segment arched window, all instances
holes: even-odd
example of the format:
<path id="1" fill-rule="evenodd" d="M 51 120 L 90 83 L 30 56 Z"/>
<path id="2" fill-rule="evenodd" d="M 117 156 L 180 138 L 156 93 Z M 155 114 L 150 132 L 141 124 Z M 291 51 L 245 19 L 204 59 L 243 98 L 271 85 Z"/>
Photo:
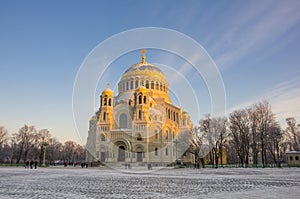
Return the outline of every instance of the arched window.
<path id="1" fill-rule="evenodd" d="M 170 114 L 171 116 L 170 110 L 169 108 L 168 111 L 168 119 L 170 119 Z"/>
<path id="2" fill-rule="evenodd" d="M 166 90 L 165 89 L 165 85 L 163 85 L 163 89 L 164 93 Z"/>
<path id="3" fill-rule="evenodd" d="M 158 136 L 159 134 L 157 128 L 155 131 L 155 139 L 158 140 Z"/>
<path id="4" fill-rule="evenodd" d="M 157 81 L 156 83 L 156 90 L 160 89 L 159 88 L 159 85 Z"/>
<path id="5" fill-rule="evenodd" d="M 105 137 L 102 133 L 100 136 L 101 141 L 105 141 Z"/>
<path id="6" fill-rule="evenodd" d="M 138 119 L 142 119 L 142 111 L 140 109 L 138 112 Z"/>
<path id="7" fill-rule="evenodd" d="M 103 101 L 104 101 L 103 105 L 106 106 L 107 104 L 107 97 L 105 96 Z"/>
<path id="8" fill-rule="evenodd" d="M 133 81 L 131 81 L 130 84 L 130 89 L 133 89 Z"/>
<path id="9" fill-rule="evenodd" d="M 142 95 L 140 93 L 139 98 L 139 104 L 142 104 Z"/>
<path id="10" fill-rule="evenodd" d="M 160 91 L 162 91 L 162 83 L 160 83 Z"/>
<path id="11" fill-rule="evenodd" d="M 106 121 L 106 112 L 103 112 L 103 120 Z"/>
<path id="12" fill-rule="evenodd" d="M 124 113 L 123 112 L 120 116 L 119 121 L 119 128 L 122 129 L 127 129 L 127 115 Z"/>
<path id="13" fill-rule="evenodd" d="M 138 133 L 137 136 L 137 141 L 142 141 L 142 137 L 140 133 Z"/>
<path id="14" fill-rule="evenodd" d="M 146 86 L 145 86 L 148 90 L 149 88 L 149 82 L 150 81 L 146 80 Z"/>
<path id="15" fill-rule="evenodd" d="M 109 106 L 111 106 L 111 98 L 109 98 L 108 103 Z"/>
<path id="16" fill-rule="evenodd" d="M 155 148 L 155 156 L 159 155 L 158 154 L 158 148 Z"/>
<path id="17" fill-rule="evenodd" d="M 126 90 L 129 90 L 129 82 L 126 82 Z"/>
<path id="18" fill-rule="evenodd" d="M 176 121 L 176 114 L 177 113 L 173 112 L 173 120 Z"/>
<path id="19" fill-rule="evenodd" d="M 151 85 L 151 89 L 154 89 L 154 82 L 152 80 Z"/>
<path id="20" fill-rule="evenodd" d="M 146 104 L 147 103 L 146 96 L 144 96 L 143 103 Z"/>
<path id="21" fill-rule="evenodd" d="M 141 81 L 141 86 L 144 86 L 144 80 Z"/>
<path id="22" fill-rule="evenodd" d="M 138 88 L 139 84 L 138 80 L 136 80 L 135 83 L 135 88 Z"/>
<path id="23" fill-rule="evenodd" d="M 168 149 L 167 147 L 165 152 L 166 156 L 168 156 Z"/>

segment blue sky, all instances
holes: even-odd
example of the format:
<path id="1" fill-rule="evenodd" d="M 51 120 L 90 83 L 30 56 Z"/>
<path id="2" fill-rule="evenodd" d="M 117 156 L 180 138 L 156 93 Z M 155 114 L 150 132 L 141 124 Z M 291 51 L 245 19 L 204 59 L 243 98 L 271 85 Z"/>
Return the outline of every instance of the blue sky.
<path id="1" fill-rule="evenodd" d="M 246 107 L 263 99 L 269 100 L 272 106 L 273 112 L 277 114 L 278 121 L 283 125 L 285 117 L 294 116 L 300 122 L 300 55 L 300 1 L 294 0 L 278 1 L 138 1 L 7 1 L 2 0 L 0 8 L 0 75 L 1 111 L 0 124 L 6 127 L 10 133 L 14 133 L 24 124 L 36 125 L 37 129 L 48 128 L 53 135 L 62 141 L 71 140 L 79 141 L 74 125 L 72 109 L 72 97 L 73 85 L 78 71 L 86 56 L 101 42 L 113 35 L 132 28 L 151 27 L 160 27 L 172 29 L 183 33 L 192 38 L 204 47 L 216 64 L 221 73 L 226 91 L 228 112 L 238 108 Z M 115 65 L 125 63 L 118 69 L 111 68 L 117 71 L 117 75 L 106 76 L 113 82 L 118 80 L 120 76 L 130 65 L 140 61 L 140 52 L 132 52 L 116 61 Z M 155 63 L 159 62 L 173 65 L 177 63 L 167 61 L 170 55 L 149 50 L 147 54 L 147 61 Z M 100 81 L 97 90 L 98 94 L 106 87 L 106 83 Z M 203 116 L 210 109 L 200 108 Z M 204 97 L 201 101 L 203 108 L 208 100 Z M 203 93 L 208 93 L 204 85 L 199 85 L 203 89 Z M 192 118 L 195 122 L 201 118 Z M 186 107 L 188 111 L 194 107 Z"/>

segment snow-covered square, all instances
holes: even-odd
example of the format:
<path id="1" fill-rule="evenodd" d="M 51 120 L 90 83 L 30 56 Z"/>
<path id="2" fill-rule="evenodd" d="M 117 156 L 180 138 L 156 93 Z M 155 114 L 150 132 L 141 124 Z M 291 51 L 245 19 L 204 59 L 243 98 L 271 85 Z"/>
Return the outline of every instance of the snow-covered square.
<path id="1" fill-rule="evenodd" d="M 54 167 L 50 168 L 27 169 L 23 168 L 0 168 L 0 198 L 297 198 L 300 194 L 300 168 L 267 168 L 263 169 L 251 168 L 234 168 L 204 169 L 175 169 L 171 168 L 155 169 L 150 172 L 143 170 L 132 172 L 129 170 L 118 170 L 103 168 L 72 168 Z"/>

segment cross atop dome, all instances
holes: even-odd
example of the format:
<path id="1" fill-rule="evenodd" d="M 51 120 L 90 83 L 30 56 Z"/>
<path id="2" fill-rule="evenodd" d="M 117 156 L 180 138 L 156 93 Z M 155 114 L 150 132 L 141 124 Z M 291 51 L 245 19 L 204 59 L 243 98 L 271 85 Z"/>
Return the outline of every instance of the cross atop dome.
<path id="1" fill-rule="evenodd" d="M 142 51 L 142 64 L 146 64 L 147 63 L 146 60 L 146 55 L 145 57 L 146 50 L 144 49 L 142 49 L 141 53 Z"/>

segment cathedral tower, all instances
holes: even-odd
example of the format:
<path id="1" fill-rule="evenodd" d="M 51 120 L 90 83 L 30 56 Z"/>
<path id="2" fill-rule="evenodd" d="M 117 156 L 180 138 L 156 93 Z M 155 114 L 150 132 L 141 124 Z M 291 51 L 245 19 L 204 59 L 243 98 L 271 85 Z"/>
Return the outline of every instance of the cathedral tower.
<path id="1" fill-rule="evenodd" d="M 112 128 L 114 124 L 113 104 L 114 94 L 114 92 L 110 89 L 110 85 L 108 83 L 107 87 L 102 93 L 100 97 L 100 101 L 99 124 L 108 128 L 107 130 Z"/>

